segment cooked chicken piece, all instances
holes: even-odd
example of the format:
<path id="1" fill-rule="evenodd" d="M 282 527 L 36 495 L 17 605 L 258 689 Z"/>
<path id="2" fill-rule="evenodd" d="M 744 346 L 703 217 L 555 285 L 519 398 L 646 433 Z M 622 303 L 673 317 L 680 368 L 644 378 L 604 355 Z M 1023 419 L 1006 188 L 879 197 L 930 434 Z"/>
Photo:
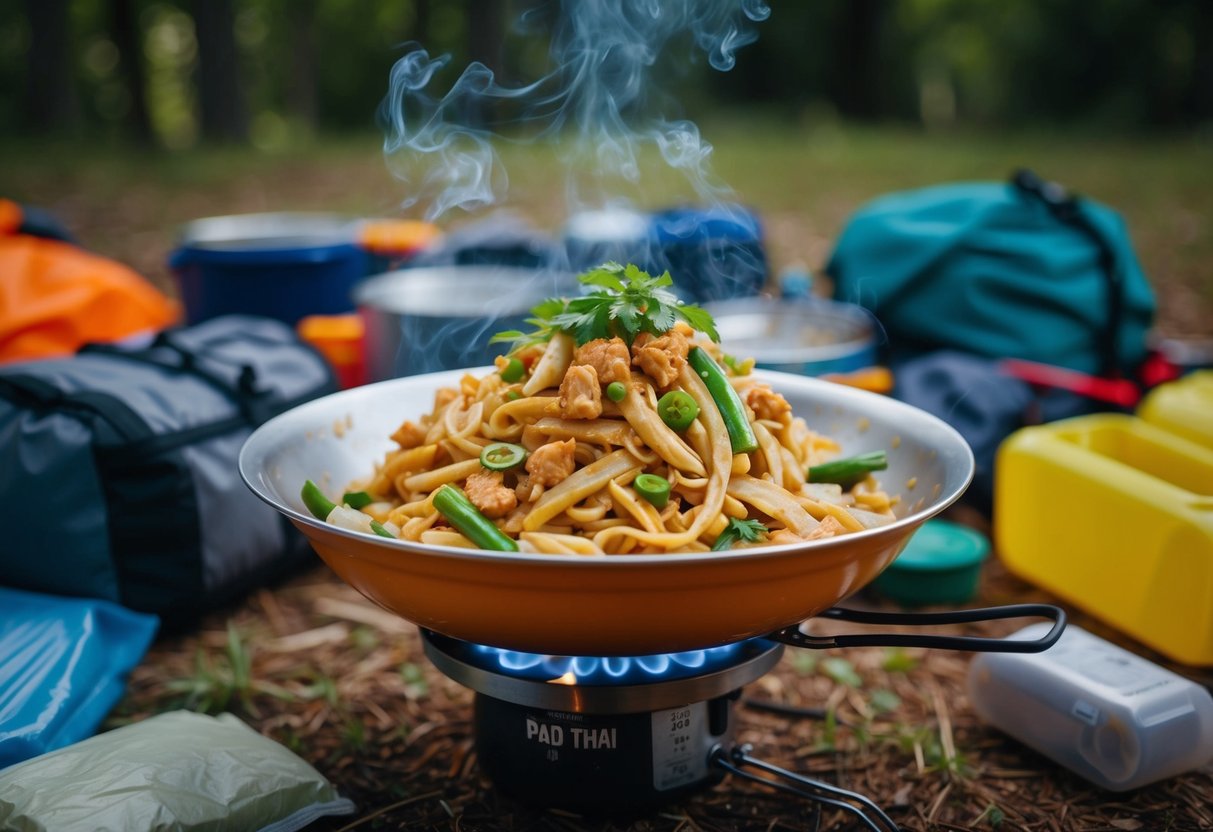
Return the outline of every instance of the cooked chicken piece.
<path id="1" fill-rule="evenodd" d="M 488 518 L 495 519 L 505 515 L 517 506 L 517 497 L 514 491 L 503 486 L 503 473 L 485 470 L 472 474 L 467 478 L 464 490 L 472 503 Z"/>
<path id="2" fill-rule="evenodd" d="M 773 545 L 782 544 L 800 543 L 806 541 L 832 537 L 845 531 L 845 527 L 833 516 L 826 516 L 815 528 L 804 537 L 800 537 L 790 529 L 784 528 L 773 531 L 766 537 L 766 543 Z"/>
<path id="3" fill-rule="evenodd" d="M 528 457 L 525 466 L 533 482 L 546 487 L 554 486 L 571 475 L 575 467 L 574 453 L 576 448 L 576 440 L 570 439 L 564 441 L 554 441 L 543 445 L 537 449 Z"/>
<path id="4" fill-rule="evenodd" d="M 756 384 L 747 390 L 745 398 L 746 403 L 754 412 L 758 419 L 769 420 L 783 423 L 786 417 L 790 415 L 792 411 L 791 405 L 782 395 L 763 384 Z"/>
<path id="5" fill-rule="evenodd" d="M 615 381 L 626 382 L 630 379 L 630 357 L 627 345 L 621 338 L 616 337 L 609 339 L 598 339 L 590 341 L 576 350 L 573 364 L 590 366 L 595 369 L 600 383 L 605 385 Z"/>
<path id="6" fill-rule="evenodd" d="M 779 545 L 804 542 L 802 539 L 789 529 L 779 529 L 770 533 L 766 539 L 766 543 L 773 545 Z"/>
<path id="7" fill-rule="evenodd" d="M 559 402 L 560 416 L 571 419 L 597 419 L 602 413 L 601 388 L 596 371 L 592 366 L 575 365 L 569 367 L 559 388 L 560 397 Z"/>
<path id="8" fill-rule="evenodd" d="M 639 367 L 662 388 L 670 386 L 676 379 L 687 360 L 690 345 L 688 338 L 676 327 L 663 336 L 655 337 L 648 333 L 641 333 L 635 340 L 632 347 L 633 364 Z"/>
<path id="9" fill-rule="evenodd" d="M 426 436 L 426 430 L 412 421 L 405 420 L 390 438 L 401 446 L 401 448 L 406 450 L 418 447 L 424 444 Z"/>
<path id="10" fill-rule="evenodd" d="M 812 540 L 831 537 L 846 532 L 845 528 L 840 521 L 828 514 L 820 523 L 805 539 Z"/>

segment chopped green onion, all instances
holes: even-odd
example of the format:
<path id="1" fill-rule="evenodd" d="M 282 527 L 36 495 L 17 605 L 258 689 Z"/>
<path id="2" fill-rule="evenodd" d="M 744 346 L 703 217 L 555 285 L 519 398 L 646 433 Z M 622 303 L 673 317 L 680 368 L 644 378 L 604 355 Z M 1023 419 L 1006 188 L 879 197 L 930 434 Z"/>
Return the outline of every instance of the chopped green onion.
<path id="1" fill-rule="evenodd" d="M 657 411 L 664 423 L 675 431 L 681 431 L 687 429 L 699 415 L 699 407 L 693 398 L 687 393 L 681 390 L 673 390 L 663 395 L 658 402 Z"/>
<path id="2" fill-rule="evenodd" d="M 887 456 L 884 451 L 875 451 L 851 457 L 839 459 L 809 467 L 807 473 L 809 482 L 823 482 L 840 484 L 845 491 L 864 479 L 873 471 L 884 470 L 888 467 Z"/>
<path id="3" fill-rule="evenodd" d="M 380 523 L 378 521 L 372 520 L 370 524 L 370 528 L 376 535 L 391 539 L 396 539 L 396 536 L 389 531 Z"/>
<path id="4" fill-rule="evenodd" d="M 692 368 L 702 378 L 719 410 L 728 432 L 733 453 L 748 453 L 758 449 L 758 441 L 748 418 L 745 407 L 721 368 L 711 356 L 698 346 L 689 351 L 688 360 Z"/>
<path id="5" fill-rule="evenodd" d="M 447 483 L 434 492 L 433 499 L 434 508 L 456 529 L 481 549 L 500 551 L 518 551 L 518 544 L 503 532 L 490 520 L 482 514 L 464 493 Z"/>
<path id="6" fill-rule="evenodd" d="M 342 502 L 351 508 L 359 510 L 375 501 L 367 491 L 357 491 L 355 492 L 347 492 L 343 495 Z"/>
<path id="7" fill-rule="evenodd" d="M 627 389 L 625 385 L 618 381 L 610 382 L 606 387 L 606 394 L 607 398 L 614 402 L 622 401 L 626 397 Z"/>
<path id="8" fill-rule="evenodd" d="M 633 480 L 633 487 L 638 495 L 659 509 L 664 508 L 668 503 L 671 487 L 670 482 L 664 478 L 654 474 L 642 473 Z"/>
<path id="9" fill-rule="evenodd" d="M 480 463 L 487 469 L 497 471 L 503 471 L 511 469 L 521 464 L 527 458 L 527 452 L 525 448 L 515 444 L 500 442 L 490 444 L 483 449 L 480 455 Z"/>
<path id="10" fill-rule="evenodd" d="M 508 383 L 513 383 L 519 381 L 523 376 L 525 372 L 525 367 L 522 361 L 516 357 L 512 357 L 508 359 L 507 366 L 500 371 L 501 379 Z"/>
<path id="11" fill-rule="evenodd" d="M 336 506 L 332 501 L 328 499 L 314 482 L 309 479 L 304 482 L 301 492 L 301 497 L 308 510 L 318 519 L 325 520 Z"/>
<path id="12" fill-rule="evenodd" d="M 514 401 L 520 398 L 521 396 L 520 392 L 516 390 L 510 390 L 506 392 L 505 397 L 508 401 Z"/>

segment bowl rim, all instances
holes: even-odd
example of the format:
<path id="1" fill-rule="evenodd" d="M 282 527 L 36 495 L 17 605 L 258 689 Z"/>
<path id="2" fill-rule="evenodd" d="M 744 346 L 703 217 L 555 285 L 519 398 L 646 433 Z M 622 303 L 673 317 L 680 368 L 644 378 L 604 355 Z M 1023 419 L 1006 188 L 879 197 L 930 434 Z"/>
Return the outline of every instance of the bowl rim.
<path id="1" fill-rule="evenodd" d="M 887 535 L 920 524 L 944 511 L 962 496 L 975 477 L 975 457 L 966 439 L 954 428 L 936 416 L 907 403 L 872 392 L 793 373 L 757 368 L 752 372 L 781 393 L 780 384 L 806 385 L 810 388 L 829 389 L 833 397 L 858 402 L 878 400 L 913 419 L 924 421 L 946 436 L 963 458 L 964 470 L 956 486 L 923 507 L 888 524 L 829 538 L 716 552 L 674 552 L 663 554 L 610 555 L 548 554 L 473 549 L 383 538 L 339 527 L 282 503 L 262 487 L 256 471 L 252 471 L 254 453 L 277 433 L 286 432 L 314 412 L 327 411 L 338 398 L 355 399 L 394 387 L 423 386 L 431 392 L 441 385 L 455 386 L 465 374 L 483 375 L 496 370 L 490 365 L 394 378 L 341 391 L 317 398 L 272 417 L 254 430 L 244 442 L 238 456 L 238 471 L 246 486 L 264 502 L 296 523 L 382 549 L 476 561 L 511 562 L 600 570 L 641 565 L 719 563 L 741 558 L 760 559 L 796 555 L 811 549 L 824 551 L 849 546 L 853 541 Z M 331 418 L 312 420 L 311 427 L 331 423 Z M 290 433 L 306 434 L 308 427 L 301 426 Z"/>

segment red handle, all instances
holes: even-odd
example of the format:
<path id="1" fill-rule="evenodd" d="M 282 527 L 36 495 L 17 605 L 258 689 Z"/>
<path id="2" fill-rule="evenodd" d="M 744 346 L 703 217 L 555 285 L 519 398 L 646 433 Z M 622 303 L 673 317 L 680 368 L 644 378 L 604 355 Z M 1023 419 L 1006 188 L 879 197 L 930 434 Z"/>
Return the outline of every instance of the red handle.
<path id="1" fill-rule="evenodd" d="M 1126 379 L 1107 379 L 1052 365 L 1018 359 L 1002 359 L 998 365 L 1000 372 L 1034 385 L 1064 389 L 1089 398 L 1128 408 L 1136 406 L 1141 399 L 1141 392 L 1135 383 Z"/>

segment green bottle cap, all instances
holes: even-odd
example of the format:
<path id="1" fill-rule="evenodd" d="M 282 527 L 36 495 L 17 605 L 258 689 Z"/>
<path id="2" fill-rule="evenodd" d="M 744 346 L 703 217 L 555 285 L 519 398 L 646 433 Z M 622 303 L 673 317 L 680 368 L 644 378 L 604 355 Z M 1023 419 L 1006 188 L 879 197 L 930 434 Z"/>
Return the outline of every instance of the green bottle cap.
<path id="1" fill-rule="evenodd" d="M 873 588 L 886 597 L 907 605 L 927 605 L 945 603 L 962 603 L 971 599 L 976 590 L 982 564 L 989 552 L 990 544 L 984 535 L 971 528 L 940 519 L 925 522 L 911 538 L 902 552 L 872 584 Z"/>

